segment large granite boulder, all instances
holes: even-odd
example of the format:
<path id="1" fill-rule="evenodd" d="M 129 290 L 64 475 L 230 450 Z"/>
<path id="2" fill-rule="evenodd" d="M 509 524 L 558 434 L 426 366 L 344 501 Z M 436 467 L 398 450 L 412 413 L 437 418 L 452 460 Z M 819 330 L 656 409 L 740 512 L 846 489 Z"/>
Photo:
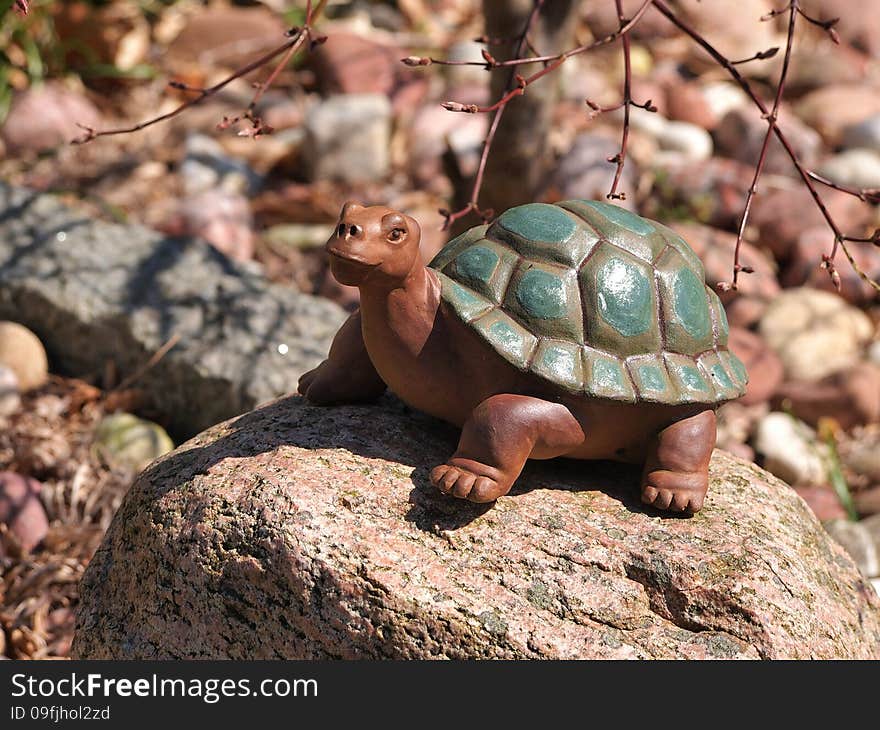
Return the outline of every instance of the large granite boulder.
<path id="1" fill-rule="evenodd" d="M 56 198 L 0 183 L 0 318 L 21 322 L 37 334 L 48 350 L 53 369 L 74 375 L 102 373 L 111 361 L 122 377 L 136 372 L 175 334 L 179 339 L 169 353 L 136 381 L 147 397 L 147 406 L 162 415 L 175 435 L 189 437 L 208 426 L 248 410 L 295 387 L 298 376 L 321 360 L 345 315 L 339 306 L 268 282 L 256 267 L 235 263 L 204 242 L 191 238 L 171 238 L 139 226 L 113 224 L 92 220 L 61 204 Z"/>
<path id="2" fill-rule="evenodd" d="M 694 518 L 668 517 L 642 507 L 637 497 L 638 470 L 618 465 L 557 461 L 530 464 L 512 494 L 491 505 L 475 505 L 443 496 L 428 484 L 429 469 L 453 450 L 456 432 L 389 399 L 376 406 L 316 408 L 292 396 L 212 428 L 150 466 L 131 489 L 83 578 L 73 655 L 85 659 L 222 658 L 698 658 L 843 657 L 880 658 L 880 600 L 790 487 L 758 468 L 718 450 L 714 455 L 707 506 Z"/>

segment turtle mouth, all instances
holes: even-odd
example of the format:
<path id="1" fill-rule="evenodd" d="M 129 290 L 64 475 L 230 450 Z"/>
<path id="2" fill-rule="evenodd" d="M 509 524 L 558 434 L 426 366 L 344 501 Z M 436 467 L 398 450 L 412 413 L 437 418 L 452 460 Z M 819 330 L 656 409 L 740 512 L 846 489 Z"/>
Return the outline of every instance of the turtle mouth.
<path id="1" fill-rule="evenodd" d="M 347 262 L 367 267 L 374 268 L 380 264 L 376 263 L 372 263 L 362 258 L 335 248 L 328 248 L 327 251 L 332 256 Z"/>

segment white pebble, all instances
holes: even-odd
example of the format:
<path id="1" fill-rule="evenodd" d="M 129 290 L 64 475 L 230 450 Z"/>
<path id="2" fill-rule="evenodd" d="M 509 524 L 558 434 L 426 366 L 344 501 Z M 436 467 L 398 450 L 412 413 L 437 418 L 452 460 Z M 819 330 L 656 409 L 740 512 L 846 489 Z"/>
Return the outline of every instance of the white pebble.
<path id="1" fill-rule="evenodd" d="M 822 485 L 827 483 L 826 450 L 823 444 L 818 443 L 815 433 L 809 426 L 789 415 L 781 412 L 772 412 L 765 416 L 758 425 L 754 445 L 756 451 L 764 456 L 764 467 L 770 472 L 792 485 Z"/>
<path id="2" fill-rule="evenodd" d="M 859 188 L 871 188 L 880 187 L 880 152 L 870 149 L 856 148 L 846 150 L 826 160 L 819 168 L 820 173 L 838 184 L 847 185 Z"/>

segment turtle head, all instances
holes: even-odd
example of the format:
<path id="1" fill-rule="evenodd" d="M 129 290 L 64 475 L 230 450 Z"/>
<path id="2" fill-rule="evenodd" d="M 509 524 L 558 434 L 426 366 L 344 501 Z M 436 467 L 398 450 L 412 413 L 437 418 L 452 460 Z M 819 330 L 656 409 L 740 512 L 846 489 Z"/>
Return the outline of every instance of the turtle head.
<path id="1" fill-rule="evenodd" d="M 329 255 L 331 272 L 341 284 L 356 286 L 381 281 L 392 283 L 404 280 L 416 264 L 420 265 L 419 251 L 420 227 L 414 219 L 402 213 L 383 206 L 365 207 L 353 202 L 348 202 L 343 207 L 336 227 L 325 247 Z"/>

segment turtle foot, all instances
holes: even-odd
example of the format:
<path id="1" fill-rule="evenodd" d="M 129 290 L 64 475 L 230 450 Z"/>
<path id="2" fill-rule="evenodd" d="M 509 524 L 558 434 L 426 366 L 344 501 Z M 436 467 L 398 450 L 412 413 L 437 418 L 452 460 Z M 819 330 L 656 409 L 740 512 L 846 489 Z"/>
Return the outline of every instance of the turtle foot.
<path id="1" fill-rule="evenodd" d="M 708 475 L 704 473 L 687 473 L 664 471 L 655 471 L 647 474 L 642 486 L 641 497 L 642 502 L 657 509 L 688 514 L 694 514 L 702 508 L 708 486 Z"/>
<path id="2" fill-rule="evenodd" d="M 498 470 L 471 460 L 453 457 L 448 463 L 437 466 L 432 470 L 430 478 L 433 485 L 446 494 L 478 503 L 491 502 L 506 494 L 510 489 L 513 480 L 504 479 Z"/>

